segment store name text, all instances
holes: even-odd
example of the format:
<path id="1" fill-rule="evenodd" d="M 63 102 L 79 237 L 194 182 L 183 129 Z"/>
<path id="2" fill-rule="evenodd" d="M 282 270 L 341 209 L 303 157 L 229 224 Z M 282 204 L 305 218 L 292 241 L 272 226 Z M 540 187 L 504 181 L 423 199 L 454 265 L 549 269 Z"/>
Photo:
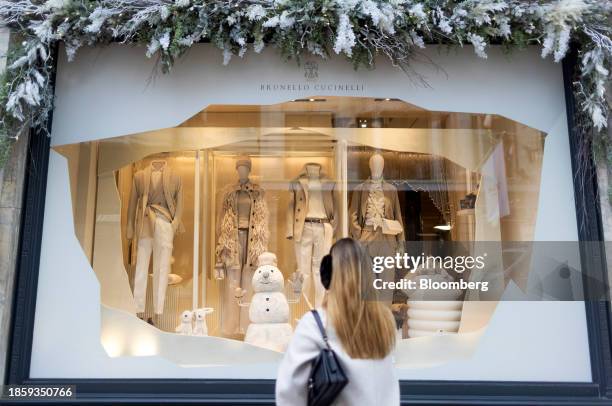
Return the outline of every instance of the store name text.
<path id="1" fill-rule="evenodd" d="M 263 83 L 259 85 L 260 91 L 268 92 L 285 91 L 293 91 L 297 92 L 304 91 L 324 91 L 347 92 L 365 92 L 365 85 L 357 83 L 351 84 L 329 83 L 289 83 L 285 84 Z"/>

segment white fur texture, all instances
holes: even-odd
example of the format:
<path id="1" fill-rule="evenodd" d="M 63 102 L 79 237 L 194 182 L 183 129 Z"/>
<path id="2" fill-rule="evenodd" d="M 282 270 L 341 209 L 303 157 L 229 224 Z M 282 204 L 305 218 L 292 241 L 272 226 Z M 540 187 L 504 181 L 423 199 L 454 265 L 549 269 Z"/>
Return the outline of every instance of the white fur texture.
<path id="1" fill-rule="evenodd" d="M 181 323 L 177 327 L 175 331 L 180 334 L 187 335 L 191 335 L 193 332 L 192 324 L 193 318 L 193 312 L 187 310 L 181 313 Z"/>
<path id="2" fill-rule="evenodd" d="M 195 316 L 195 326 L 193 331 L 193 335 L 200 336 L 208 336 L 208 331 L 206 319 L 207 315 L 212 313 L 215 309 L 208 307 L 206 308 L 202 308 L 194 310 Z"/>

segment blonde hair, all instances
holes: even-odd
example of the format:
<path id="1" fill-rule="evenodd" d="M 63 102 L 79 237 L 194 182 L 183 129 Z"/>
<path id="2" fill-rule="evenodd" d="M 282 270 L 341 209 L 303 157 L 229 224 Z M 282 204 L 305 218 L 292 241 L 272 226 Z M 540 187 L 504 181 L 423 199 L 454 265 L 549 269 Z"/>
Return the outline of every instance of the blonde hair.
<path id="1" fill-rule="evenodd" d="M 368 292 L 367 301 L 362 297 L 372 285 L 372 270 L 366 266 L 369 262 L 360 244 L 352 239 L 347 238 L 337 241 L 331 249 L 332 263 L 332 276 L 325 303 L 329 319 L 343 348 L 350 357 L 360 359 L 381 359 L 387 356 L 395 346 L 395 321 L 389 308 L 382 303 L 376 300 L 375 292 Z"/>

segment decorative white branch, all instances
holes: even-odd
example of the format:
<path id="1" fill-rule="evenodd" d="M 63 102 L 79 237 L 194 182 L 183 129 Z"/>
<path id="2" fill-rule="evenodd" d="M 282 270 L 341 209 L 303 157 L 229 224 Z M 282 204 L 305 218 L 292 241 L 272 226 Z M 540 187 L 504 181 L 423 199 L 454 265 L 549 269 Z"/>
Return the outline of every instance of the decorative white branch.
<path id="1" fill-rule="evenodd" d="M 494 42 L 509 48 L 518 48 L 533 44 L 541 45 L 543 58 L 551 55 L 557 63 L 564 58 L 572 42 L 578 44 L 581 69 L 576 91 L 582 113 L 588 116 L 591 128 L 600 131 L 606 127 L 608 111 L 605 88 L 609 81 L 612 56 L 611 2 L 595 0 L 524 1 L 520 0 L 424 0 L 156 0 L 105 0 L 86 2 L 71 0 L 0 0 L 0 21 L 24 37 L 24 42 L 9 58 L 9 65 L 0 89 L 0 131 L 6 136 L 26 126 L 43 126 L 53 103 L 50 87 L 50 49 L 55 42 L 63 42 L 70 61 L 81 47 L 115 42 L 144 44 L 148 57 L 159 57 L 163 72 L 169 71 L 175 61 L 195 43 L 206 39 L 219 48 L 226 64 L 234 56 L 242 57 L 250 48 L 259 53 L 265 46 L 274 46 L 287 59 L 299 59 L 308 53 L 326 58 L 334 54 L 344 55 L 356 66 L 373 67 L 376 55 L 383 55 L 409 75 L 415 75 L 410 61 L 427 42 L 460 45 L 471 43 L 477 56 L 486 58 L 487 47 Z"/>

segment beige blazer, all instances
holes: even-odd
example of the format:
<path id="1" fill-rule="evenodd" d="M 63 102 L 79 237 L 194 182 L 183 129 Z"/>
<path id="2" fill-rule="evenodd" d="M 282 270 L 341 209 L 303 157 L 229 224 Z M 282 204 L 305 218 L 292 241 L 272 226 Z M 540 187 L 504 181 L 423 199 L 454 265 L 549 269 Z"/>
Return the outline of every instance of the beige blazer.
<path id="1" fill-rule="evenodd" d="M 133 178 L 133 182 L 128 209 L 128 215 L 126 235 L 128 239 L 138 239 L 141 233 L 144 222 L 144 217 L 148 202 L 149 190 L 151 182 L 151 167 L 150 166 L 137 172 Z M 162 173 L 162 185 L 165 198 L 168 208 L 172 217 L 172 222 L 173 230 L 177 233 L 185 232 L 181 219 L 183 207 L 183 198 L 181 178 L 172 171 L 167 164 Z"/>
<path id="2" fill-rule="evenodd" d="M 308 193 L 308 177 L 304 170 L 297 178 L 290 182 L 289 188 L 290 194 L 290 199 L 287 216 L 287 238 L 300 242 L 308 209 L 309 198 Z M 335 182 L 321 174 L 320 178 L 322 189 L 323 203 L 327 217 L 331 225 L 335 229 L 337 217 L 337 205 L 334 198 L 335 188 Z"/>
<path id="3" fill-rule="evenodd" d="M 350 224 L 350 234 L 353 239 L 360 240 L 362 230 L 365 225 L 367 205 L 367 201 L 370 190 L 371 182 L 366 181 L 355 188 L 352 194 L 349 210 Z M 384 198 L 384 215 L 385 219 L 396 220 L 403 224 L 401 212 L 401 208 L 396 187 L 387 182 L 383 181 L 382 186 Z M 396 235 L 386 237 L 390 239 L 395 239 L 398 243 L 405 240 L 404 231 Z"/>

